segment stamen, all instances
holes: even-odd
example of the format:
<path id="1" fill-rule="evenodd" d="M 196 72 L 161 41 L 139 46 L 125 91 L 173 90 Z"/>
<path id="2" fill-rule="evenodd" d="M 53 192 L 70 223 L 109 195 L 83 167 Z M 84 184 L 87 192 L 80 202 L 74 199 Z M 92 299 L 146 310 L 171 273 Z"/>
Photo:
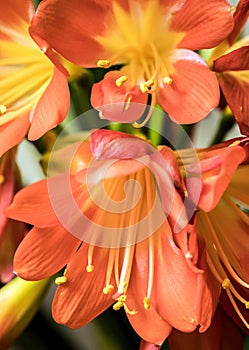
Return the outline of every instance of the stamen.
<path id="1" fill-rule="evenodd" d="M 128 80 L 128 77 L 124 75 L 122 76 L 117 79 L 116 80 L 115 82 L 118 87 L 119 87 L 125 82 Z"/>
<path id="2" fill-rule="evenodd" d="M 88 272 L 92 272 L 94 270 L 94 266 L 92 265 L 87 265 L 86 268 L 87 273 Z"/>
<path id="3" fill-rule="evenodd" d="M 117 302 L 113 305 L 113 310 L 117 311 L 121 309 L 120 308 L 124 306 L 124 303 L 119 301 Z"/>
<path id="4" fill-rule="evenodd" d="M 103 288 L 103 293 L 105 294 L 109 294 L 114 288 L 115 287 L 111 284 L 108 284 L 107 286 Z"/>
<path id="5" fill-rule="evenodd" d="M 173 79 L 167 76 L 163 78 L 163 82 L 164 84 L 171 85 L 173 83 Z"/>
<path id="6" fill-rule="evenodd" d="M 136 310 L 129 310 L 129 309 L 125 303 L 124 306 L 123 304 L 126 313 L 130 315 L 134 315 L 138 313 L 137 312 Z"/>
<path id="7" fill-rule="evenodd" d="M 232 304 L 237 314 L 240 318 L 246 327 L 249 329 L 249 325 L 241 313 L 235 301 L 234 300 L 234 299 L 231 292 L 228 290 L 226 291 L 230 301 Z"/>
<path id="8" fill-rule="evenodd" d="M 149 297 L 145 297 L 143 301 L 144 307 L 147 311 L 150 307 L 150 301 Z"/>
<path id="9" fill-rule="evenodd" d="M 106 294 L 110 293 L 114 288 L 114 287 L 110 282 L 113 269 L 114 261 L 116 252 L 115 249 L 111 248 L 109 251 L 108 261 L 106 273 L 106 287 L 103 288 L 103 293 Z"/>
<path id="10" fill-rule="evenodd" d="M 246 309 L 249 309 L 249 302 L 248 300 L 245 304 Z"/>
<path id="11" fill-rule="evenodd" d="M 106 59 L 102 59 L 97 62 L 97 66 L 100 68 L 109 68 L 111 65 L 110 61 Z"/>
<path id="12" fill-rule="evenodd" d="M 126 291 L 128 284 L 132 267 L 134 251 L 135 247 L 134 245 L 126 248 L 125 249 L 125 254 L 122 267 L 119 284 L 118 287 L 118 291 L 119 293 L 123 293 Z"/>
<path id="13" fill-rule="evenodd" d="M 93 245 L 89 245 L 88 250 L 88 265 L 86 267 L 86 271 L 88 272 L 92 272 L 94 269 L 94 267 L 92 263 L 92 259 L 94 248 L 94 246 Z"/>
<path id="14" fill-rule="evenodd" d="M 216 233 L 216 231 L 213 227 L 211 220 L 207 215 L 204 216 L 208 227 L 210 228 L 210 233 L 211 233 L 216 247 L 220 258 L 230 274 L 239 284 L 248 289 L 249 288 L 249 284 L 245 282 L 245 281 L 241 279 L 231 265 L 224 252 Z"/>
<path id="15" fill-rule="evenodd" d="M 138 312 L 135 310 L 129 310 L 129 309 L 125 303 L 127 298 L 125 294 L 121 295 L 121 296 L 117 298 L 117 302 L 113 305 L 113 309 L 116 311 L 120 310 L 123 306 L 124 308 L 126 313 L 130 315 L 134 315 Z"/>
<path id="16" fill-rule="evenodd" d="M 225 278 L 222 283 L 222 288 L 226 290 L 227 289 L 229 288 L 231 283 L 229 279 L 227 278 Z"/>
<path id="17" fill-rule="evenodd" d="M 59 285 L 63 284 L 67 282 L 67 277 L 65 276 L 59 276 L 61 277 L 57 277 L 55 280 L 55 284 Z"/>
<path id="18" fill-rule="evenodd" d="M 0 107 L 0 114 L 2 115 L 6 113 L 7 111 L 7 107 L 5 105 L 1 104 Z"/>
<path id="19" fill-rule="evenodd" d="M 152 92 L 151 91 L 153 90 L 151 89 L 152 87 L 155 83 L 155 81 L 151 79 L 145 82 L 140 83 L 140 89 L 142 93 Z"/>

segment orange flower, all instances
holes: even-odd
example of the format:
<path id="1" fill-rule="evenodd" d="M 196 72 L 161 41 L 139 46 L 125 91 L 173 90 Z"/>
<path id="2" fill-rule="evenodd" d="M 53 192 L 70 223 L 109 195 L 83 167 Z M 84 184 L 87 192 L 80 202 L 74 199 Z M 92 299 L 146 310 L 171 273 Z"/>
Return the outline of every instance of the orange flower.
<path id="1" fill-rule="evenodd" d="M 199 209 L 196 214 L 196 218 L 194 230 L 198 236 L 199 242 L 205 242 L 205 248 L 207 259 L 207 273 L 211 273 L 219 284 L 208 284 L 220 301 L 210 327 L 206 331 L 201 333 L 197 330 L 189 334 L 173 329 L 168 338 L 171 350 L 179 350 L 183 348 L 187 350 L 198 350 L 202 348 L 223 349 L 242 349 L 243 343 L 242 334 L 237 326 L 248 333 L 249 283 L 249 241 L 248 237 L 249 221 L 249 185 L 248 181 L 249 169 L 248 159 L 249 153 L 249 146 L 246 140 L 228 141 L 207 149 L 198 150 L 200 164 L 194 167 L 190 149 L 180 152 L 181 159 L 185 165 L 185 175 L 189 182 L 192 176 L 196 176 L 199 171 L 202 175 L 202 188 L 199 203 Z M 155 345 L 142 342 L 140 350 L 158 349 Z M 242 164 L 237 168 L 238 163 Z M 247 159 L 247 164 L 243 162 Z"/>
<path id="2" fill-rule="evenodd" d="M 14 0 L 10 2 L 2 1 L 0 5 L 1 16 L 0 23 L 0 43 L 1 47 L 0 56 L 0 71 L 1 83 L 0 94 L 1 98 L 0 103 L 0 134 L 1 138 L 0 151 L 0 156 L 9 149 L 20 142 L 29 130 L 28 139 L 34 140 L 40 137 L 51 128 L 53 128 L 65 118 L 69 107 L 69 91 L 66 77 L 68 74 L 59 62 L 52 50 L 47 51 L 47 55 L 51 57 L 56 64 L 58 68 L 48 59 L 32 39 L 29 34 L 29 27 L 34 11 L 32 1 L 28 0 Z"/>
<path id="3" fill-rule="evenodd" d="M 211 1 L 197 0 L 160 0 L 147 1 L 135 0 L 120 0 L 112 1 L 108 0 L 103 2 L 74 0 L 69 2 L 64 0 L 48 0 L 40 3 L 39 9 L 32 22 L 31 32 L 36 41 L 47 41 L 47 48 L 52 47 L 69 60 L 79 65 L 87 67 L 97 67 L 108 68 L 114 65 L 122 65 L 121 70 L 108 72 L 100 83 L 94 85 L 92 92 L 92 105 L 100 111 L 101 117 L 114 121 L 125 122 L 133 122 L 140 118 L 147 103 L 153 107 L 157 101 L 167 111 L 171 118 L 179 123 L 191 123 L 196 122 L 205 117 L 219 102 L 219 92 L 217 80 L 202 58 L 193 51 L 200 49 L 212 47 L 220 43 L 233 28 L 233 19 L 230 6 L 226 0 Z M 149 112 L 143 123 L 149 119 Z"/>
<path id="4" fill-rule="evenodd" d="M 22 242 L 15 257 L 15 270 L 23 279 L 38 280 L 51 275 L 67 265 L 64 275 L 56 279 L 58 287 L 53 304 L 53 315 L 56 321 L 74 328 L 81 327 L 113 304 L 113 309 L 118 310 L 123 307 L 133 327 L 142 338 L 152 343 L 161 344 L 174 327 L 185 332 L 193 331 L 199 324 L 202 332 L 210 325 L 217 299 L 207 284 L 216 284 L 211 274 L 206 274 L 205 249 L 199 250 L 195 241 L 196 235 L 191 234 L 192 225 L 188 225 L 188 220 L 183 201 L 185 190 L 173 152 L 165 147 L 159 152 L 147 142 L 136 137 L 118 132 L 106 130 L 96 130 L 91 133 L 90 142 L 83 142 L 83 148 L 91 157 L 84 161 L 85 169 L 67 174 L 57 176 L 35 183 L 20 191 L 7 211 L 8 216 L 31 223 L 34 227 Z M 194 238 L 188 242 L 189 235 Z M 187 250 L 190 244 L 191 253 Z M 193 292 L 197 296 L 193 300 Z"/>
<path id="5" fill-rule="evenodd" d="M 0 162 L 0 281 L 3 283 L 7 283 L 14 276 L 13 271 L 13 259 L 16 249 L 27 231 L 26 225 L 24 223 L 15 221 L 7 218 L 4 213 L 5 209 L 9 206 L 13 199 L 15 192 L 19 189 L 20 185 L 19 175 L 15 161 L 16 153 L 16 149 L 13 148 L 1 157 Z"/>

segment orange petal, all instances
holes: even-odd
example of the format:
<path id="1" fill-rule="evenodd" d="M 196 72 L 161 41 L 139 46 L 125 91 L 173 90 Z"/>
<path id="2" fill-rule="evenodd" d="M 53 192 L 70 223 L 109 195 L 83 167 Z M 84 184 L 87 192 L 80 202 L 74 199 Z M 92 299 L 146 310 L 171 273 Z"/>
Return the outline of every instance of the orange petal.
<path id="1" fill-rule="evenodd" d="M 220 77 L 220 85 L 227 102 L 233 113 L 239 125 L 242 134 L 249 135 L 249 82 L 241 76 L 235 72 L 227 72 L 229 73 L 224 72 Z"/>
<path id="2" fill-rule="evenodd" d="M 174 121 L 181 124 L 197 122 L 207 116 L 212 109 L 218 105 L 219 101 L 219 86 L 214 73 L 210 71 L 210 70 L 204 61 L 195 53 L 188 50 L 179 49 L 175 51 L 174 64 L 175 71 L 171 77 L 173 81 L 170 85 L 166 85 L 158 91 L 158 103 L 161 105 Z"/>
<path id="3" fill-rule="evenodd" d="M 105 22 L 110 10 L 110 1 L 101 2 L 91 1 L 86 2 L 79 0 L 66 1 L 60 0 L 48 0 L 39 4 L 38 10 L 32 21 L 31 28 L 32 32 L 39 37 L 48 42 L 50 46 L 70 61 L 76 64 L 86 67 L 91 67 L 96 66 L 98 60 L 106 56 L 102 47 L 95 39 L 96 36 L 101 35 L 105 32 Z"/>
<path id="4" fill-rule="evenodd" d="M 180 350 L 184 349 L 189 350 L 204 350 L 208 349 L 217 350 L 223 349 L 230 350 L 242 350 L 243 346 L 243 338 L 242 334 L 228 316 L 224 312 L 220 307 L 216 313 L 211 326 L 209 328 L 205 333 L 199 333 L 197 329 L 194 333 L 182 333 L 174 329 L 168 339 L 171 350 Z"/>
<path id="5" fill-rule="evenodd" d="M 234 27 L 231 33 L 229 34 L 228 39 L 230 46 L 233 44 L 241 32 L 248 18 L 249 14 L 249 4 L 248 0 L 240 0 L 236 8 L 236 11 L 234 15 Z"/>
<path id="6" fill-rule="evenodd" d="M 22 241 L 17 250 L 14 259 L 14 269 L 21 278 L 29 280 L 40 280 L 50 276 L 57 272 L 67 264 L 71 257 L 76 251 L 80 243 L 81 242 L 69 233 L 61 226 L 57 225 L 49 228 L 33 228 Z"/>
<path id="7" fill-rule="evenodd" d="M 30 124 L 29 119 L 29 113 L 28 113 L 14 119 L 8 123 L 4 124 L 0 127 L 0 135 L 1 139 L 0 148 L 0 157 L 7 151 L 14 146 L 21 142 L 28 130 Z"/>
<path id="8" fill-rule="evenodd" d="M 180 43 L 178 47 L 191 49 L 194 50 L 213 47 L 219 44 L 231 31 L 233 27 L 233 17 L 231 7 L 226 0 L 212 0 L 208 1 L 202 0 L 192 0 L 190 1 L 186 1 L 184 6 L 182 8 L 176 15 L 173 20 L 171 25 L 171 29 L 178 32 L 185 32 L 186 34 Z"/>
<path id="9" fill-rule="evenodd" d="M 25 0 L 21 1 L 17 0 L 10 1 L 12 2 L 6 1 L 1 1 L 0 6 L 1 19 L 0 22 L 1 25 L 0 36 L 1 39 L 5 35 L 15 41 L 18 40 L 18 36 L 21 32 L 20 28 L 25 27 L 23 28 L 28 34 L 28 26 L 34 13 L 34 6 L 32 0 Z"/>
<path id="10" fill-rule="evenodd" d="M 214 69 L 216 72 L 235 71 L 245 70 L 249 70 L 249 46 L 244 46 L 232 51 L 227 54 L 220 57 L 214 61 Z"/>
<path id="11" fill-rule="evenodd" d="M 93 254 L 93 264 L 94 268 L 92 272 L 87 272 L 86 267 L 88 264 L 87 258 L 89 245 L 83 244 L 77 252 L 72 258 L 67 266 L 66 275 L 67 279 L 66 283 L 60 285 L 57 289 L 54 299 L 52 308 L 53 316 L 56 322 L 67 325 L 72 328 L 78 328 L 83 326 L 96 317 L 110 306 L 113 302 L 112 293 L 105 295 L 102 290 L 105 286 L 106 268 L 108 261 L 108 250 L 95 247 Z M 112 279 L 111 284 L 115 285 Z"/>
<path id="12" fill-rule="evenodd" d="M 70 103 L 70 99 L 68 85 L 65 75 L 60 72 L 57 68 L 54 68 L 54 73 L 52 78 L 49 84 L 38 103 L 33 113 L 31 122 L 31 126 L 28 135 L 28 140 L 35 140 L 41 137 L 45 133 L 49 130 L 55 127 L 62 122 L 65 118 L 68 112 Z"/>
<path id="13" fill-rule="evenodd" d="M 115 82 L 122 74 L 120 71 L 113 71 L 106 74 L 103 80 L 93 85 L 91 96 L 91 103 L 94 108 L 101 112 L 100 117 L 103 119 L 107 119 L 115 122 L 119 122 L 126 123 L 133 122 L 139 119 L 146 111 L 148 95 L 146 93 L 142 93 L 138 85 L 132 86 L 125 83 L 118 87 Z"/>
<path id="14" fill-rule="evenodd" d="M 233 145 L 233 140 L 228 142 L 225 142 L 210 148 L 205 151 L 199 153 L 200 158 L 201 160 L 199 165 L 201 170 L 202 190 L 198 205 L 202 209 L 205 211 L 210 211 L 216 206 L 227 187 L 238 165 L 244 161 L 248 156 L 248 146 Z M 196 174 L 194 168 L 189 169 L 190 173 Z M 228 147 L 230 143 L 232 147 Z"/>
<path id="15" fill-rule="evenodd" d="M 146 341 L 150 343 L 157 344 L 161 345 L 171 332 L 172 327 L 161 317 L 160 312 L 160 308 L 158 309 L 151 301 L 149 309 L 144 309 L 143 301 L 146 296 L 147 292 L 148 278 L 148 264 L 146 267 L 145 264 L 149 261 L 144 261 L 142 255 L 140 260 L 138 255 L 135 262 L 134 262 L 131 276 L 127 292 L 127 306 L 130 308 L 128 309 L 137 311 L 137 313 L 133 315 L 126 314 L 132 326 L 139 336 Z M 144 254 L 148 253 L 148 242 L 146 242 L 139 244 L 141 246 L 141 250 L 145 250 Z M 145 266 L 144 275 L 141 272 Z"/>
<path id="16" fill-rule="evenodd" d="M 13 219 L 23 221 L 39 227 L 48 227 L 57 224 L 58 222 L 57 218 L 51 205 L 51 202 L 48 193 L 48 187 L 47 180 L 45 179 L 32 184 L 19 191 L 15 196 L 13 201 L 10 207 L 6 210 L 5 214 L 9 217 Z"/>

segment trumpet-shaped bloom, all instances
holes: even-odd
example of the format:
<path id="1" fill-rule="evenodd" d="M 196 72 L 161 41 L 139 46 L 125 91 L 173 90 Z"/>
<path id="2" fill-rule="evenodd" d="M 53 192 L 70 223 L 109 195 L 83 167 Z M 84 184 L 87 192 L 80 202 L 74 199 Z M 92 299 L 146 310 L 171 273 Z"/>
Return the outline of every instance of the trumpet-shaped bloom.
<path id="1" fill-rule="evenodd" d="M 48 59 L 32 39 L 28 31 L 34 11 L 32 1 L 28 0 L 16 0 L 9 2 L 1 2 L 0 7 L 1 14 L 0 23 L 0 75 L 1 81 L 0 94 L 1 98 L 0 103 L 0 134 L 1 138 L 0 155 L 12 147 L 20 142 L 29 130 L 28 136 L 30 140 L 34 140 L 42 136 L 45 132 L 59 124 L 66 116 L 69 106 L 69 93 L 66 75 L 68 74 L 59 62 L 52 50 L 47 53 L 56 63 L 60 70 L 54 66 L 52 62 Z"/>
<path id="2" fill-rule="evenodd" d="M 249 135 L 249 75 L 249 35 L 236 42 L 235 40 L 239 34 L 244 25 L 249 13 L 249 2 L 246 0 L 241 0 L 234 15 L 235 23 L 234 29 L 225 41 L 214 50 L 211 60 L 213 60 L 213 68 L 218 77 L 220 86 L 225 97 L 227 103 L 231 109 L 234 115 L 242 133 L 246 135 Z"/>
<path id="3" fill-rule="evenodd" d="M 13 148 L 2 156 L 0 160 L 0 281 L 4 283 L 8 282 L 13 276 L 13 258 L 17 247 L 23 238 L 27 230 L 25 224 L 23 223 L 12 220 L 6 217 L 4 213 L 5 209 L 9 206 L 13 199 L 14 193 L 19 189 L 20 185 L 19 175 L 15 161 L 16 153 L 16 149 Z"/>
<path id="4" fill-rule="evenodd" d="M 249 208 L 248 183 L 249 167 L 248 162 L 249 148 L 245 141 L 228 141 L 207 149 L 198 150 L 200 166 L 194 167 L 190 149 L 179 152 L 185 166 L 186 176 L 189 179 L 200 170 L 202 174 L 202 189 L 199 202 L 199 208 L 197 212 L 194 230 L 201 241 L 205 242 L 205 249 L 207 257 L 207 265 L 219 285 L 217 292 L 220 294 L 219 301 L 223 308 L 218 306 L 210 327 L 203 333 L 196 331 L 189 334 L 173 329 L 168 339 L 170 346 L 173 350 L 181 350 L 183 347 L 188 350 L 198 350 L 202 348 L 211 348 L 215 350 L 223 349 L 243 349 L 243 343 L 242 334 L 236 324 L 244 331 L 248 333 L 249 326 L 248 321 L 249 276 L 248 271 L 249 253 L 249 242 L 248 235 L 249 223 L 248 212 Z M 140 349 L 157 349 L 156 345 L 143 342 L 142 341 Z M 209 287 L 214 289 L 214 284 Z"/>
<path id="5" fill-rule="evenodd" d="M 214 1 L 180 0 L 160 1 L 122 0 L 98 2 L 94 1 L 85 2 L 77 0 L 70 1 L 60 0 L 46 0 L 39 5 L 39 9 L 32 22 L 31 31 L 38 41 L 43 40 L 47 41 L 47 47 L 52 47 L 69 60 L 79 65 L 87 67 L 101 67 L 106 68 L 118 64 L 122 66 L 120 71 L 108 72 L 102 81 L 94 85 L 92 91 L 92 104 L 101 112 L 101 116 L 114 121 L 127 122 L 135 121 L 140 118 L 144 111 L 143 105 L 147 103 L 153 106 L 157 101 L 168 113 L 172 119 L 180 123 L 192 123 L 204 118 L 219 102 L 219 92 L 217 80 L 200 56 L 196 54 L 194 50 L 213 47 L 221 42 L 232 29 L 233 21 L 230 4 L 224 0 Z M 141 103 L 140 108 L 135 108 L 131 102 Z M 149 113 L 143 123 L 149 118 Z M 102 106 L 112 104 L 106 108 Z"/>
<path id="6" fill-rule="evenodd" d="M 159 153 L 147 142 L 131 135 L 107 130 L 96 130 L 91 133 L 90 142 L 83 143 L 85 152 L 90 158 L 84 161 L 85 169 L 69 173 L 67 177 L 60 175 L 35 183 L 20 191 L 7 211 L 8 216 L 31 223 L 34 227 L 27 235 L 19 247 L 15 257 L 15 270 L 23 279 L 34 280 L 41 279 L 51 275 L 67 265 L 64 274 L 56 280 L 58 287 L 53 303 L 53 315 L 56 321 L 74 328 L 81 327 L 113 304 L 113 309 L 118 310 L 123 307 L 133 327 L 142 338 L 149 342 L 161 344 L 174 327 L 185 332 L 193 331 L 199 324 L 201 332 L 205 330 L 210 324 L 217 300 L 218 285 L 210 273 L 206 273 L 205 249 L 198 251 L 195 236 L 187 242 L 192 227 L 188 222 L 183 201 L 185 190 L 173 152 L 166 147 Z M 217 286 L 211 291 L 207 284 Z M 68 180 L 71 190 L 67 192 Z M 177 226 L 178 233 L 173 232 Z M 196 297 L 193 301 L 193 292 Z"/>

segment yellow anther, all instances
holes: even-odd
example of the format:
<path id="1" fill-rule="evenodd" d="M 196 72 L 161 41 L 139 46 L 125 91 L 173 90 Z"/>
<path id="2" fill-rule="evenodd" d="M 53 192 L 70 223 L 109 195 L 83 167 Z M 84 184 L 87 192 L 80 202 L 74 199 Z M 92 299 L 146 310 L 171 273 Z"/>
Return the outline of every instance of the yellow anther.
<path id="1" fill-rule="evenodd" d="M 110 61 L 105 59 L 101 59 L 103 60 L 99 60 L 97 63 L 97 66 L 100 68 L 109 68 L 110 66 Z"/>
<path id="2" fill-rule="evenodd" d="M 150 307 L 150 299 L 147 297 L 146 296 L 143 300 L 144 307 L 147 311 Z"/>
<path id="3" fill-rule="evenodd" d="M 140 83 L 140 89 L 142 93 L 146 93 L 148 90 L 148 88 L 146 84 L 144 83 Z"/>
<path id="4" fill-rule="evenodd" d="M 92 265 L 87 265 L 86 268 L 87 273 L 88 272 L 92 272 L 94 270 L 94 266 Z"/>
<path id="5" fill-rule="evenodd" d="M 245 304 L 246 309 L 249 309 L 249 302 L 248 300 Z"/>
<path id="6" fill-rule="evenodd" d="M 127 297 L 126 296 L 124 293 L 123 295 L 122 295 L 116 299 L 118 300 L 117 301 L 125 303 L 123 302 L 125 302 Z"/>
<path id="7" fill-rule="evenodd" d="M 143 83 L 140 83 L 140 89 L 142 93 L 145 93 L 152 90 L 150 89 L 154 84 L 154 80 L 149 80 Z"/>
<path id="8" fill-rule="evenodd" d="M 117 79 L 116 80 L 115 82 L 118 87 L 119 87 L 125 82 L 128 80 L 128 77 L 124 75 L 122 76 Z"/>
<path id="9" fill-rule="evenodd" d="M 225 278 L 222 283 L 222 288 L 226 290 L 227 289 L 229 288 L 231 283 L 229 279 L 227 278 Z"/>
<path id="10" fill-rule="evenodd" d="M 107 285 L 107 286 L 103 288 L 103 293 L 105 294 L 109 294 L 114 288 L 115 287 L 111 284 Z"/>
<path id="11" fill-rule="evenodd" d="M 240 142 L 241 141 L 237 140 L 233 142 L 227 147 L 232 147 L 236 146 L 240 144 Z"/>
<path id="12" fill-rule="evenodd" d="M 65 283 L 66 281 L 67 283 L 67 277 L 65 276 L 60 276 L 62 277 L 57 277 L 55 280 L 55 284 L 60 285 Z"/>
<path id="13" fill-rule="evenodd" d="M 7 111 L 7 107 L 6 106 L 1 104 L 0 107 L 0 114 L 5 114 Z"/>
<path id="14" fill-rule="evenodd" d="M 163 78 L 163 83 L 169 85 L 171 85 L 173 81 L 173 79 L 167 76 Z"/>
<path id="15" fill-rule="evenodd" d="M 1 173 L 0 176 L 0 185 L 4 182 L 5 178 Z"/>
<path id="16" fill-rule="evenodd" d="M 118 301 L 113 305 L 113 309 L 116 311 L 120 310 L 120 308 L 124 306 L 124 302 Z"/>

